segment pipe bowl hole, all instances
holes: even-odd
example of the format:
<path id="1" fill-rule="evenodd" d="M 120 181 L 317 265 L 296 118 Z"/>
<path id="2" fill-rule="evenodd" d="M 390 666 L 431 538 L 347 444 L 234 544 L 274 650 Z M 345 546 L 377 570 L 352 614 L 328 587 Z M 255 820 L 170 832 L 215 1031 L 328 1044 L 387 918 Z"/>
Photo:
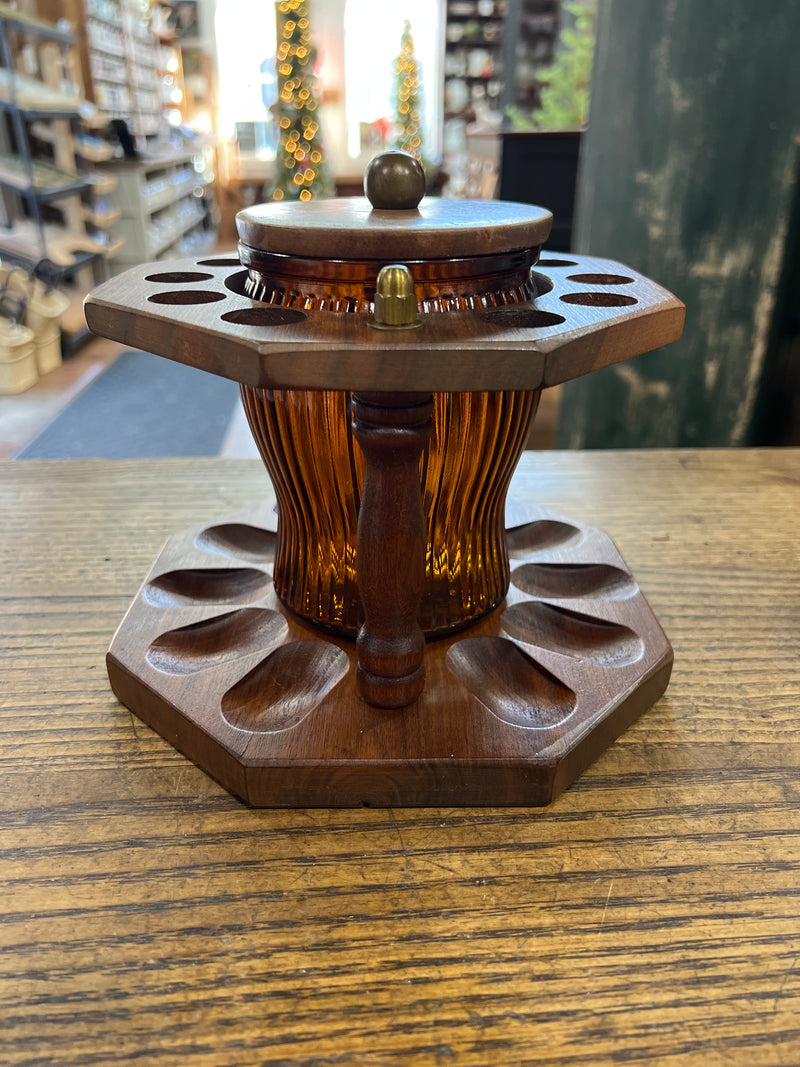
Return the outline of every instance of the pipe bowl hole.
<path id="1" fill-rule="evenodd" d="M 534 298 L 535 299 L 548 293 L 554 288 L 554 282 L 549 276 L 532 269 L 529 276 Z"/>
<path id="2" fill-rule="evenodd" d="M 509 308 L 491 312 L 482 313 L 480 316 L 483 321 L 502 328 L 544 328 L 556 326 L 566 322 L 564 316 L 533 308 Z"/>
<path id="3" fill-rule="evenodd" d="M 585 274 L 579 274 L 569 275 L 567 280 L 592 285 L 621 285 L 633 283 L 634 279 L 627 276 L 611 274 L 599 274 L 587 273 Z"/>
<path id="4" fill-rule="evenodd" d="M 303 311 L 281 307 L 260 307 L 240 309 L 226 313 L 221 316 L 223 321 L 234 324 L 257 327 L 272 327 L 285 325 L 304 320 L 308 317 Z"/>
<path id="5" fill-rule="evenodd" d="M 634 305 L 639 302 L 636 298 L 628 295 L 608 292 L 578 292 L 563 294 L 559 299 L 569 304 L 593 307 L 618 307 Z"/>
<path id="6" fill-rule="evenodd" d="M 511 575 L 511 584 L 529 595 L 546 598 L 580 598 L 584 599 L 599 598 L 614 600 L 628 599 L 638 593 L 638 586 L 629 574 L 611 565 L 598 564 L 528 563 L 515 568 Z"/>
<path id="7" fill-rule="evenodd" d="M 285 640 L 288 630 L 288 623 L 278 612 L 260 608 L 245 608 L 168 631 L 151 643 L 145 655 L 146 661 L 158 672 L 174 675 L 186 675 L 222 665 L 257 652 L 267 655 Z"/>
<path id="8" fill-rule="evenodd" d="M 212 279 L 213 275 L 206 272 L 175 271 L 155 274 L 146 276 L 145 281 L 173 284 L 180 284 L 201 281 L 206 281 Z"/>
<path id="9" fill-rule="evenodd" d="M 277 535 L 269 531 L 246 523 L 228 523 L 213 526 L 202 531 L 195 540 L 196 547 L 202 550 L 226 556 L 264 564 L 271 563 L 274 558 Z"/>
<path id="10" fill-rule="evenodd" d="M 637 662 L 646 654 L 643 639 L 627 626 L 607 621 L 544 602 L 529 601 L 513 605 L 504 612 L 501 618 L 502 627 L 510 638 L 579 660 L 610 668 L 622 668 Z"/>
<path id="11" fill-rule="evenodd" d="M 216 603 L 225 604 L 266 595 L 271 587 L 271 579 L 263 571 L 250 568 L 223 569 L 219 568 L 196 568 L 192 569 L 174 570 L 158 576 L 145 585 L 143 595 L 145 600 L 154 606 L 167 607 L 199 603 Z"/>
<path id="12" fill-rule="evenodd" d="M 157 293 L 148 297 L 148 302 L 166 305 L 196 305 L 216 302 L 226 299 L 224 294 L 212 291 L 202 290 L 176 290 L 163 293 Z"/>
<path id="13" fill-rule="evenodd" d="M 198 261 L 198 266 L 221 267 L 226 267 L 233 266 L 237 267 L 241 266 L 239 259 L 234 256 L 229 257 L 215 258 Z"/>
<path id="14" fill-rule="evenodd" d="M 249 277 L 249 272 L 245 269 L 238 269 L 235 273 L 228 276 L 224 282 L 226 288 L 237 295 L 248 297 L 245 287 L 246 283 Z M 237 261 L 236 266 L 242 267 Z"/>
<path id="15" fill-rule="evenodd" d="M 447 667 L 457 680 L 500 720 L 518 728 L 546 730 L 558 726 L 569 718 L 577 706 L 576 693 L 550 673 L 529 654 L 508 640 L 500 637 L 480 637 L 462 640 L 453 644 L 446 655 Z"/>
<path id="16" fill-rule="evenodd" d="M 539 519 L 506 531 L 506 539 L 509 556 L 514 559 L 541 552 L 546 552 L 569 545 L 574 546 L 584 538 L 579 528 L 569 524 L 549 519 Z"/>

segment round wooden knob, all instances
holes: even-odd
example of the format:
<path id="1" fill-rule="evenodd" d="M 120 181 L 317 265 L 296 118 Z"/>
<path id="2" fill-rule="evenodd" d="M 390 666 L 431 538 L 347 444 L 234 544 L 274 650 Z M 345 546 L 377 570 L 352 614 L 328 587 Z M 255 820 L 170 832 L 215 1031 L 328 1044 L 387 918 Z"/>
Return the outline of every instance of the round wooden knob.
<path id="1" fill-rule="evenodd" d="M 424 196 L 426 180 L 422 166 L 416 158 L 408 153 L 398 150 L 389 150 L 371 160 L 366 169 L 364 179 L 364 191 L 373 208 L 379 209 L 408 210 L 416 208 Z"/>

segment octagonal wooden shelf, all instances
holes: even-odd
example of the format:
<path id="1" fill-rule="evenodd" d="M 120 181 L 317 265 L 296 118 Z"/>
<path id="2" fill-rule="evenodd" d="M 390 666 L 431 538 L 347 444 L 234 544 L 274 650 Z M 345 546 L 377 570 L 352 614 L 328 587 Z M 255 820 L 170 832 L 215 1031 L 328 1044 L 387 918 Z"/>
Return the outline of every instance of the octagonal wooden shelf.
<path id="1" fill-rule="evenodd" d="M 90 293 L 84 304 L 88 326 L 94 333 L 251 386 L 265 388 L 396 392 L 537 390 L 560 384 L 675 341 L 682 331 L 686 307 L 663 287 L 615 261 L 585 256 L 544 256 L 534 268 L 535 301 L 527 304 L 425 314 L 421 329 L 384 333 L 370 328 L 368 315 L 303 309 L 301 300 L 286 294 L 290 306 L 269 305 L 249 298 L 244 289 L 247 273 L 235 255 L 141 265 L 112 278 Z"/>
<path id="2" fill-rule="evenodd" d="M 512 565 L 511 588 L 503 606 L 474 627 L 426 644 L 426 689 L 413 705 L 391 712 L 370 707 L 355 695 L 355 642 L 327 636 L 290 615 L 273 593 L 270 568 L 276 529 L 274 510 L 266 503 L 173 536 L 161 552 L 115 636 L 108 655 L 109 675 L 117 698 L 214 778 L 251 805 L 275 807 L 352 806 L 545 805 L 561 792 L 666 689 L 672 666 L 672 649 L 613 543 L 602 531 L 528 505 L 512 506 L 516 525 L 507 532 Z"/>

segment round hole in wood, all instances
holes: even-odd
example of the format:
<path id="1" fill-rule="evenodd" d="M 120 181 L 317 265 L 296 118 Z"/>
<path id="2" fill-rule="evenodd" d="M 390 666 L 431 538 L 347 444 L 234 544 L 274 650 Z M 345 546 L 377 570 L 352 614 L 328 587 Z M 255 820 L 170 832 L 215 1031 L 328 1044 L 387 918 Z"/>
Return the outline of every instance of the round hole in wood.
<path id="1" fill-rule="evenodd" d="M 488 312 L 481 315 L 482 320 L 502 328 L 542 328 L 556 326 L 565 322 L 565 318 L 560 315 L 533 308 L 509 308 L 493 312 Z"/>
<path id="2" fill-rule="evenodd" d="M 167 292 L 154 294 L 148 298 L 148 302 L 169 305 L 192 305 L 216 302 L 226 299 L 224 294 L 212 291 L 202 290 L 175 290 Z"/>
<path id="3" fill-rule="evenodd" d="M 146 281 L 163 283 L 178 284 L 200 281 L 206 281 L 211 279 L 214 275 L 204 272 L 177 271 L 173 272 L 167 272 L 150 275 L 145 278 Z"/>
<path id="4" fill-rule="evenodd" d="M 261 307 L 240 309 L 226 313 L 221 316 L 224 321 L 239 325 L 259 327 L 273 327 L 301 321 L 307 317 L 302 311 L 281 307 Z"/>
<path id="5" fill-rule="evenodd" d="M 560 297 L 562 301 L 570 304 L 594 307 L 617 307 L 633 305 L 639 303 L 636 298 L 628 295 L 609 292 L 590 292 L 578 293 L 568 293 Z"/>
<path id="6" fill-rule="evenodd" d="M 633 283 L 634 279 L 627 276 L 612 274 L 599 274 L 587 273 L 585 274 L 577 274 L 568 276 L 568 280 L 591 285 L 620 285 Z"/>
<path id="7" fill-rule="evenodd" d="M 530 270 L 530 281 L 534 298 L 544 295 L 549 292 L 554 288 L 554 282 L 550 277 L 535 270 Z"/>
<path id="8" fill-rule="evenodd" d="M 198 261 L 198 266 L 221 267 L 235 266 L 237 267 L 241 265 L 239 259 L 232 256 L 230 257 L 215 258 Z"/>
<path id="9" fill-rule="evenodd" d="M 245 285 L 249 276 L 247 269 L 242 269 L 227 277 L 224 283 L 226 288 L 240 296 L 247 296 Z"/>
<path id="10" fill-rule="evenodd" d="M 538 259 L 536 266 L 543 267 L 556 267 L 575 266 L 577 265 L 577 261 L 547 258 Z"/>

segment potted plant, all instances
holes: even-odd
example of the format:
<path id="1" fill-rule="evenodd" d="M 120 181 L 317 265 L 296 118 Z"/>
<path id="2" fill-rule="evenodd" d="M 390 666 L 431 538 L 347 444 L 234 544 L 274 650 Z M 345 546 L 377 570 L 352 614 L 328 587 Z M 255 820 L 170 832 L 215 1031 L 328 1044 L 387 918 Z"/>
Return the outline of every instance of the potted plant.
<path id="1" fill-rule="evenodd" d="M 591 71 L 593 55 L 596 0 L 565 0 L 562 9 L 564 20 L 556 47 L 555 63 L 539 72 L 539 104 L 530 114 L 517 107 L 506 108 L 506 127 L 503 132 L 500 197 L 504 199 L 543 204 L 553 212 L 554 220 L 548 247 L 557 251 L 570 250 L 580 141 L 588 116 Z"/>

